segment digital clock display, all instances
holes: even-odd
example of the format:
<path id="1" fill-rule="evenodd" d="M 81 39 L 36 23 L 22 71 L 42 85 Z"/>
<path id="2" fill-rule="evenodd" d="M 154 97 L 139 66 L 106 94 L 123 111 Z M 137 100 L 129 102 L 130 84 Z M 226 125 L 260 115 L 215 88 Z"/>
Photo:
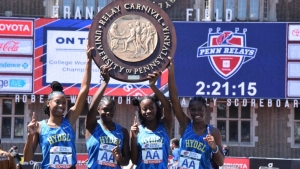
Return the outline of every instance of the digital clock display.
<path id="1" fill-rule="evenodd" d="M 210 85 L 202 81 L 199 81 L 195 84 L 200 88 L 196 91 L 196 95 L 205 95 L 210 96 L 208 95 L 217 96 L 223 96 L 221 95 L 230 96 L 228 95 L 236 96 L 237 92 L 238 93 L 242 96 L 249 96 L 251 97 L 256 95 L 257 91 L 256 86 L 256 82 L 250 82 L 247 84 L 244 83 L 246 82 L 242 82 L 238 85 L 230 85 L 229 82 L 224 82 L 226 83 L 222 84 L 219 82 L 214 82 Z"/>

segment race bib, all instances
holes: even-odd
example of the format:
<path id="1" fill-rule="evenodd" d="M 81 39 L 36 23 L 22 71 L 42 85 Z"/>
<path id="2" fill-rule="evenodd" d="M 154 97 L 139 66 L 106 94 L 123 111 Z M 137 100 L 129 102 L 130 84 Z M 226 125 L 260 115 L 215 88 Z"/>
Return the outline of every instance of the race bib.
<path id="1" fill-rule="evenodd" d="M 181 150 L 179 161 L 179 165 L 180 169 L 198 169 L 200 165 L 201 154 L 189 151 L 183 150 Z"/>
<path id="2" fill-rule="evenodd" d="M 145 164 L 157 164 L 162 162 L 163 158 L 162 143 L 144 143 L 146 144 L 142 144 L 142 162 Z"/>
<path id="3" fill-rule="evenodd" d="M 72 149 L 71 147 L 59 146 L 55 146 L 50 149 L 50 161 L 49 163 L 50 167 L 55 168 L 70 168 L 72 165 Z"/>
<path id="4" fill-rule="evenodd" d="M 111 151 L 115 146 L 107 144 L 100 144 L 100 147 L 98 155 L 98 164 L 111 167 L 116 167 L 117 165 L 117 163 Z"/>

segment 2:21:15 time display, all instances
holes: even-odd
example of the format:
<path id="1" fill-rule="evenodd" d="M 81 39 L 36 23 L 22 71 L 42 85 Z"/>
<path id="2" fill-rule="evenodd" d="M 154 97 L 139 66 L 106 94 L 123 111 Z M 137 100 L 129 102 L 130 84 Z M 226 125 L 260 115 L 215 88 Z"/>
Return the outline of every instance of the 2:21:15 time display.
<path id="1" fill-rule="evenodd" d="M 245 96 L 245 93 L 249 95 L 247 96 L 255 96 L 257 92 L 256 86 L 256 82 L 249 82 L 248 84 L 244 82 L 242 82 L 238 85 L 230 85 L 229 82 L 224 82 L 226 83 L 222 84 L 219 82 L 214 82 L 210 85 L 206 85 L 203 81 L 198 81 L 195 86 L 199 86 L 199 88 L 196 93 L 196 95 L 213 95 L 218 96 L 226 94 L 224 95 L 226 96 L 231 95 L 235 96 L 237 93 L 235 92 L 240 92 L 241 97 L 242 96 Z M 210 92 L 211 90 L 212 88 L 212 92 Z M 224 91 L 224 93 L 221 92 Z"/>

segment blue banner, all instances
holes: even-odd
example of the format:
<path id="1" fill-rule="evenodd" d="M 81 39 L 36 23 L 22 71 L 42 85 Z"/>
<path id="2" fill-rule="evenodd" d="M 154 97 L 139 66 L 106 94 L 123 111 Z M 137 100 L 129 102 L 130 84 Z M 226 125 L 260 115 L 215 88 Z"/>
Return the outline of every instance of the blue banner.
<path id="1" fill-rule="evenodd" d="M 193 96 L 197 95 L 210 98 L 286 98 L 286 52 L 287 30 L 287 23 L 222 23 L 212 22 L 208 23 L 202 22 L 174 22 L 175 27 L 177 34 L 177 48 L 174 60 L 175 64 L 176 81 L 179 96 Z"/>

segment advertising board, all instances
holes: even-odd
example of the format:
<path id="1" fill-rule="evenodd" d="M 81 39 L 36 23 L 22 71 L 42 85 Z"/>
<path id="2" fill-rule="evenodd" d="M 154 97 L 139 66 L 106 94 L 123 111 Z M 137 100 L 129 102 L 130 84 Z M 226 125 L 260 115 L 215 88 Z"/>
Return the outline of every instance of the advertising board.
<path id="1" fill-rule="evenodd" d="M 35 43 L 35 59 L 34 94 L 47 94 L 51 92 L 49 84 L 53 81 L 59 81 L 64 87 L 64 92 L 68 95 L 77 95 L 80 89 L 80 85 L 82 80 L 86 61 L 86 55 L 85 51 L 87 43 L 88 31 L 92 20 L 72 20 L 46 19 L 41 18 L 36 20 L 36 33 L 37 37 Z M 149 86 L 149 82 L 147 81 L 132 83 L 124 82 L 111 78 L 105 94 L 112 96 L 137 96 L 150 95 L 153 93 Z M 93 95 L 99 86 L 101 81 L 99 69 L 93 61 L 92 70 L 92 77 L 89 95 Z M 164 71 L 161 78 L 157 81 L 157 87 L 161 89 L 165 89 L 167 84 L 167 71 Z"/>
<path id="2" fill-rule="evenodd" d="M 33 20 L 27 20 L 9 19 L 0 19 L 0 36 L 10 36 L 27 37 L 32 37 L 33 35 L 34 29 Z"/>
<path id="3" fill-rule="evenodd" d="M 0 73 L 32 73 L 32 58 L 28 57 L 21 57 L 23 58 L 17 57 L 1 57 L 0 64 Z"/>

